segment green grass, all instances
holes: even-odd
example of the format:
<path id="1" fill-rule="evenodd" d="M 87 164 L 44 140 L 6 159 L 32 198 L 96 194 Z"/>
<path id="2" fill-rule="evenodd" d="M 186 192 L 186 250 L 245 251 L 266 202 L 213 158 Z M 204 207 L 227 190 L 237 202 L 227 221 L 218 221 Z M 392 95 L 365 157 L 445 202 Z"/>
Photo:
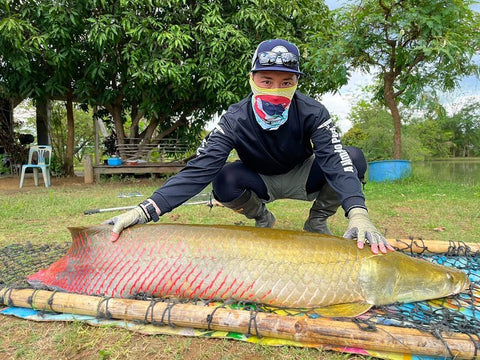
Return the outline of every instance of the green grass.
<path id="1" fill-rule="evenodd" d="M 48 189 L 40 187 L 24 191 L 9 192 L 5 194 L 0 193 L 0 246 L 28 241 L 35 243 L 43 243 L 68 241 L 70 237 L 67 226 L 87 226 L 100 223 L 121 212 L 108 212 L 86 216 L 82 214 L 86 209 L 107 208 L 134 205 L 141 201 L 140 197 L 118 198 L 118 194 L 138 191 L 147 198 L 164 181 L 160 180 L 125 181 L 106 181 L 98 185 L 87 185 L 55 186 Z M 386 183 L 368 183 L 364 190 L 371 218 L 375 225 L 390 238 L 421 237 L 425 239 L 452 240 L 475 242 L 480 240 L 480 229 L 478 225 L 480 210 L 480 186 L 470 186 L 448 183 L 427 183 L 414 178 L 398 182 Z M 162 222 L 216 224 L 241 224 L 252 225 L 253 221 L 248 219 L 225 208 L 200 205 L 183 205 L 160 218 Z M 276 227 L 286 229 L 302 229 L 303 223 L 307 217 L 310 203 L 291 200 L 280 200 L 268 205 L 277 218 Z M 330 222 L 332 231 L 338 235 L 342 235 L 348 223 L 341 208 Z"/>
<path id="2" fill-rule="evenodd" d="M 0 358 L 13 359 L 132 359 L 140 357 L 149 357 L 157 359 L 338 359 L 352 358 L 348 355 L 314 349 L 285 347 L 268 347 L 226 340 L 163 336 L 146 336 L 110 327 L 93 327 L 80 323 L 35 323 L 0 316 Z M 88 186 L 80 183 L 65 185 L 58 184 L 48 189 L 41 187 L 26 187 L 21 191 L 14 189 L 0 190 L 0 248 L 9 245 L 29 241 L 35 244 L 70 242 L 69 226 L 87 226 L 100 223 L 121 212 L 109 212 L 87 216 L 83 215 L 84 210 L 134 205 L 143 198 L 118 198 L 117 194 L 140 191 L 147 198 L 164 180 L 111 180 Z M 480 187 L 448 183 L 428 182 L 414 178 L 392 183 L 368 183 L 364 190 L 372 220 L 379 230 L 386 232 L 388 238 L 405 238 L 410 237 L 438 240 L 454 240 L 470 242 L 480 242 Z M 212 224 L 240 224 L 253 225 L 253 221 L 222 207 L 210 208 L 204 205 L 183 205 L 160 218 L 162 222 Z M 288 200 L 281 200 L 268 205 L 277 218 L 276 228 L 301 230 L 308 213 L 310 203 Z M 347 221 L 341 208 L 330 222 L 332 231 L 339 236 L 346 230 Z"/>

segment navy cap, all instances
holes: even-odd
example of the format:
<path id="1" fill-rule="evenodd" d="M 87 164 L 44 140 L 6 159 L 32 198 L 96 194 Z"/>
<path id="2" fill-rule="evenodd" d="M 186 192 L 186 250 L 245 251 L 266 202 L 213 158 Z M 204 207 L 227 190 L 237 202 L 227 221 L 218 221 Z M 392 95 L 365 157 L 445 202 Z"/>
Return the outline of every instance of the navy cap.
<path id="1" fill-rule="evenodd" d="M 271 71 L 278 71 L 291 72 L 300 75 L 304 74 L 300 70 L 299 63 L 300 57 L 299 50 L 296 45 L 292 43 L 282 39 L 273 39 L 261 42 L 258 46 L 253 56 L 252 61 L 252 67 L 251 72 L 266 70 Z M 272 65 L 260 65 L 258 58 L 258 54 L 262 53 L 263 52 L 272 51 L 278 53 L 292 53 L 298 57 L 298 63 L 295 67 L 290 67 L 283 65 L 280 58 Z"/>

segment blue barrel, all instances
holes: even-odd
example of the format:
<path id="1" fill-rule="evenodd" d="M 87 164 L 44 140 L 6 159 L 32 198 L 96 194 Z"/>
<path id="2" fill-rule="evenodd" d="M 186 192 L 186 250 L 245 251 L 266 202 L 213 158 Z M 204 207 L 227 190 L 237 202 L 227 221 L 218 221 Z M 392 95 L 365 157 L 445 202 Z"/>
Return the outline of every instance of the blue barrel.
<path id="1" fill-rule="evenodd" d="M 369 163 L 368 172 L 369 177 L 369 181 L 377 182 L 397 180 L 411 175 L 411 162 L 407 160 L 384 160 L 382 161 L 374 161 Z"/>
<path id="2" fill-rule="evenodd" d="M 108 158 L 107 162 L 109 166 L 120 166 L 122 163 L 122 159 L 118 157 L 113 156 L 109 158 Z"/>

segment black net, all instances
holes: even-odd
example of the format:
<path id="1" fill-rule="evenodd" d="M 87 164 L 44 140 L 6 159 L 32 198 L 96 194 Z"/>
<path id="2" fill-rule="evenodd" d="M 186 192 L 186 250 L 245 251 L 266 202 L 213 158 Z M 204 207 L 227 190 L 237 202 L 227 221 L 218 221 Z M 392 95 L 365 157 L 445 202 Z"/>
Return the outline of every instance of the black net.
<path id="1" fill-rule="evenodd" d="M 0 285 L 17 288 L 26 287 L 30 287 L 26 281 L 26 277 L 42 269 L 47 267 L 64 255 L 70 247 L 70 243 L 55 244 L 33 245 L 29 242 L 22 244 L 13 244 L 0 249 Z"/>
<path id="2" fill-rule="evenodd" d="M 432 254 L 426 249 L 420 254 L 409 254 L 432 262 L 461 269 L 467 273 L 472 283 L 470 289 L 454 296 L 440 299 L 403 304 L 397 304 L 373 308 L 372 310 L 356 319 L 360 323 L 372 326 L 379 324 L 397 326 L 417 329 L 431 334 L 441 340 L 443 333 L 461 333 L 469 335 L 474 345 L 476 355 L 480 354 L 480 251 L 473 251 L 464 244 L 457 244 L 451 243 L 450 250 L 443 254 Z M 449 350 L 446 343 L 445 347 Z"/>

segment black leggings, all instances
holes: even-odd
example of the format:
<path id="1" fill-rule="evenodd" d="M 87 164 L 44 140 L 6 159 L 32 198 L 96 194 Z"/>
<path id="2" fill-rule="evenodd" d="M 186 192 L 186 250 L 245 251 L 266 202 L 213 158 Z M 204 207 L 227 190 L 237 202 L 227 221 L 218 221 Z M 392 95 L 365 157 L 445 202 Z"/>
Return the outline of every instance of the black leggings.
<path id="1" fill-rule="evenodd" d="M 258 197 L 265 200 L 269 198 L 266 186 L 259 174 L 251 170 L 240 161 L 226 164 L 213 181 L 213 191 L 217 200 L 221 202 L 229 202 L 237 198 L 247 189 L 256 193 Z M 307 180 L 306 189 L 307 193 L 312 193 L 320 190 L 326 182 L 325 175 L 316 162 L 314 161 Z M 359 179 L 363 182 L 367 167 L 367 163 L 363 153 L 359 148 L 351 146 L 344 146 L 345 150 L 348 152 L 353 163 L 356 168 Z"/>

